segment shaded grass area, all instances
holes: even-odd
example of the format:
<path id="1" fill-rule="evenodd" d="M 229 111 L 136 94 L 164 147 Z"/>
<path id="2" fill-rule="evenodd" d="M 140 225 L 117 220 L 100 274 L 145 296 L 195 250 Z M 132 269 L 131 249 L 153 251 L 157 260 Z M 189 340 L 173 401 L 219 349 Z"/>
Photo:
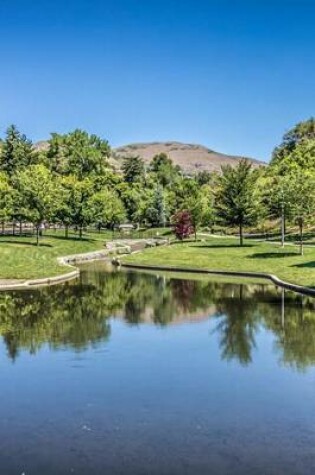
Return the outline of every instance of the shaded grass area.
<path id="1" fill-rule="evenodd" d="M 122 262 L 151 265 L 158 265 L 179 266 L 185 268 L 195 268 L 225 271 L 262 272 L 271 273 L 286 281 L 315 288 L 315 248 L 305 248 L 305 256 L 299 256 L 297 247 L 289 246 L 283 249 L 273 244 L 250 241 L 250 245 L 241 248 L 236 245 L 238 239 L 228 238 L 209 238 L 205 242 L 195 243 L 178 243 L 171 246 L 152 248 L 139 253 L 124 257 Z"/>
<path id="2" fill-rule="evenodd" d="M 0 279 L 28 279 L 55 276 L 70 271 L 68 266 L 59 265 L 57 261 L 57 257 L 94 251 L 104 248 L 104 236 L 99 236 L 94 235 L 88 236 L 84 236 L 81 240 L 71 235 L 68 239 L 64 239 L 61 233 L 52 231 L 44 236 L 40 241 L 40 246 L 36 246 L 36 241 L 35 237 L 16 237 L 0 236 Z"/>

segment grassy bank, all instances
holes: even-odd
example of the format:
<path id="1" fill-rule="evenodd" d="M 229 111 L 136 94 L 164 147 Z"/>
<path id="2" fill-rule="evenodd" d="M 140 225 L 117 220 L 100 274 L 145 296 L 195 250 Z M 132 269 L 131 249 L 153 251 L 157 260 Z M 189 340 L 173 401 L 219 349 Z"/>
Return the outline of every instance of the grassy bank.
<path id="1" fill-rule="evenodd" d="M 52 233 L 41 239 L 40 246 L 36 246 L 36 240 L 34 237 L 6 236 L 0 236 L 0 279 L 28 279 L 55 276 L 69 271 L 69 267 L 59 265 L 57 261 L 57 257 L 88 252 L 97 250 L 104 249 L 104 237 L 94 234 L 90 236 L 85 236 L 81 242 L 78 238 L 71 236 L 68 240 L 58 233 Z"/>
<path id="2" fill-rule="evenodd" d="M 201 268 L 205 268 L 213 270 L 234 271 L 263 272 L 271 273 L 286 281 L 315 288 L 315 249 L 306 247 L 304 256 L 299 256 L 297 247 L 288 245 L 283 249 L 277 245 L 269 243 L 246 242 L 243 248 L 238 247 L 238 240 L 233 238 L 210 238 L 203 242 L 196 242 L 178 243 L 165 247 L 152 248 L 140 253 L 124 257 L 123 262 L 152 265 L 163 265 Z"/>

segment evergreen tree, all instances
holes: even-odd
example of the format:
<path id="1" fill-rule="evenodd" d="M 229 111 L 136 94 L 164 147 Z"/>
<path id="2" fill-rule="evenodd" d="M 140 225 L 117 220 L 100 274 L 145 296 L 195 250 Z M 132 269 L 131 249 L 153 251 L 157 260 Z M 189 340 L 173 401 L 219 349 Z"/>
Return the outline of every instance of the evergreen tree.
<path id="1" fill-rule="evenodd" d="M 163 189 L 159 184 L 155 189 L 151 205 L 146 212 L 146 217 L 149 223 L 153 226 L 165 226 L 168 215 L 167 209 L 166 207 Z"/>
<path id="2" fill-rule="evenodd" d="M 144 161 L 138 156 L 134 156 L 132 157 L 125 157 L 123 160 L 122 169 L 124 176 L 124 181 L 128 183 L 140 182 L 144 177 L 145 176 L 145 172 Z"/>
<path id="3" fill-rule="evenodd" d="M 4 227 L 5 222 L 9 220 L 12 216 L 13 208 L 13 189 L 10 184 L 8 177 L 4 172 L 0 172 L 0 221 Z"/>
<path id="4" fill-rule="evenodd" d="M 257 175 L 252 170 L 251 164 L 245 159 L 242 159 L 235 168 L 229 165 L 222 167 L 222 174 L 218 180 L 218 188 L 216 194 L 216 201 L 215 203 L 217 215 L 224 225 L 231 226 L 239 226 L 240 245 L 243 246 L 243 230 L 244 226 L 253 224 L 257 221 L 258 211 L 257 195 L 255 191 L 255 186 L 257 179 Z"/>
<path id="5" fill-rule="evenodd" d="M 16 172 L 35 162 L 35 153 L 33 149 L 32 142 L 23 134 L 21 134 L 15 125 L 10 125 L 7 130 L 5 139 L 2 144 L 0 151 L 0 171 L 6 172 L 11 177 Z"/>

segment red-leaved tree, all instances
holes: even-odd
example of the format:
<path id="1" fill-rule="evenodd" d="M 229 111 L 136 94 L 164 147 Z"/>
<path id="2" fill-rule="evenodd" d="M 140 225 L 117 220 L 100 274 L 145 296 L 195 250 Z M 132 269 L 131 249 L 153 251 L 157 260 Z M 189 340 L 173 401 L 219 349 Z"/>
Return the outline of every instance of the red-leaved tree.
<path id="1" fill-rule="evenodd" d="M 173 229 L 177 239 L 182 240 L 188 237 L 193 234 L 194 234 L 194 228 L 191 214 L 190 212 L 186 210 L 176 212 L 172 217 L 171 220 L 173 227 Z"/>

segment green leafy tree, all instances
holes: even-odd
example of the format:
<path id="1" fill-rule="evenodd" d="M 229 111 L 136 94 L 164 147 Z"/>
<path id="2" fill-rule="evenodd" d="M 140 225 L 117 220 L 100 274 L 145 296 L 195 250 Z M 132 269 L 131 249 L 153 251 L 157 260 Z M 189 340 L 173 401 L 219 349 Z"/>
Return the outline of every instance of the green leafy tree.
<path id="1" fill-rule="evenodd" d="M 71 224 L 79 229 L 79 236 L 82 240 L 83 230 L 84 227 L 91 223 L 91 213 L 89 209 L 89 201 L 94 193 L 93 181 L 89 177 L 79 181 L 76 176 L 72 175 L 63 178 L 61 184 L 61 203 L 57 212 L 57 216 L 65 226 L 66 230 Z"/>
<path id="2" fill-rule="evenodd" d="M 301 122 L 296 125 L 286 133 L 283 137 L 282 143 L 274 150 L 271 162 L 271 166 L 275 166 L 280 165 L 283 159 L 287 159 L 285 158 L 294 151 L 297 146 L 304 142 L 311 140 L 315 140 L 315 120 L 311 117 L 310 119 Z"/>
<path id="3" fill-rule="evenodd" d="M 4 172 L 0 172 L 0 221 L 4 227 L 5 222 L 11 218 L 13 211 L 13 189 L 10 184 L 8 177 Z"/>
<path id="4" fill-rule="evenodd" d="M 300 244 L 300 254 L 303 255 L 304 251 L 304 242 L 303 233 L 305 225 L 313 221 L 315 208 L 315 175 L 308 171 L 299 171 L 301 172 L 286 176 L 286 185 L 289 193 L 293 218 L 299 228 Z"/>
<path id="5" fill-rule="evenodd" d="M 172 184 L 180 174 L 180 168 L 174 165 L 171 159 L 164 153 L 160 153 L 153 157 L 149 167 L 149 171 L 153 174 L 156 180 L 160 185 L 164 186 Z"/>
<path id="6" fill-rule="evenodd" d="M 79 129 L 64 135 L 53 133 L 52 137 L 49 141 L 49 147 L 47 153 L 50 167 L 52 171 L 60 175 L 76 175 L 80 180 L 92 175 L 102 175 L 109 167 L 110 148 L 108 142 L 98 137 L 94 134 L 90 135 L 86 132 Z"/>
<path id="7" fill-rule="evenodd" d="M 104 226 L 111 227 L 124 221 L 125 217 L 125 210 L 122 202 L 115 191 L 108 189 L 104 188 L 103 190 L 96 193 L 92 195 L 89 199 L 87 203 L 87 208 L 88 218 L 90 222 L 93 222 L 100 226 Z"/>
<path id="8" fill-rule="evenodd" d="M 271 166 L 271 171 L 273 171 L 273 174 L 277 176 L 281 175 L 281 176 L 285 175 L 289 173 L 294 173 L 300 170 L 309 170 L 315 173 L 315 139 L 305 140 L 298 143 L 292 151 L 288 153 Z"/>
<path id="9" fill-rule="evenodd" d="M 286 222 L 290 219 L 291 213 L 291 201 L 292 197 L 289 188 L 288 180 L 284 176 L 278 175 L 272 175 L 263 176 L 258 182 L 258 189 L 261 197 L 261 201 L 264 207 L 267 217 L 274 219 L 280 219 L 281 244 L 284 248 L 285 240 Z"/>
<path id="10" fill-rule="evenodd" d="M 218 188 L 216 192 L 216 200 L 215 205 L 218 218 L 226 225 L 239 226 L 240 245 L 243 246 L 243 230 L 244 226 L 253 224 L 257 221 L 258 211 L 257 195 L 255 191 L 255 185 L 257 180 L 257 176 L 252 170 L 251 164 L 245 159 L 242 159 L 235 168 L 229 165 L 222 167 L 222 174 L 219 178 L 218 183 Z"/>
<path id="11" fill-rule="evenodd" d="M 50 171 L 44 165 L 38 164 L 40 165 L 30 165 L 27 169 L 17 172 L 14 178 L 16 184 L 22 197 L 23 205 L 27 218 L 35 225 L 36 229 L 37 245 L 39 244 L 39 235 L 40 225 L 45 221 L 51 220 L 54 216 L 59 206 L 60 200 L 60 189 L 55 178 Z"/>
<path id="12" fill-rule="evenodd" d="M 33 149 L 32 142 L 23 134 L 21 134 L 15 125 L 12 125 L 7 128 L 6 135 L 0 150 L 0 171 L 4 171 L 11 177 L 16 172 L 26 167 L 35 162 L 36 154 Z"/>

